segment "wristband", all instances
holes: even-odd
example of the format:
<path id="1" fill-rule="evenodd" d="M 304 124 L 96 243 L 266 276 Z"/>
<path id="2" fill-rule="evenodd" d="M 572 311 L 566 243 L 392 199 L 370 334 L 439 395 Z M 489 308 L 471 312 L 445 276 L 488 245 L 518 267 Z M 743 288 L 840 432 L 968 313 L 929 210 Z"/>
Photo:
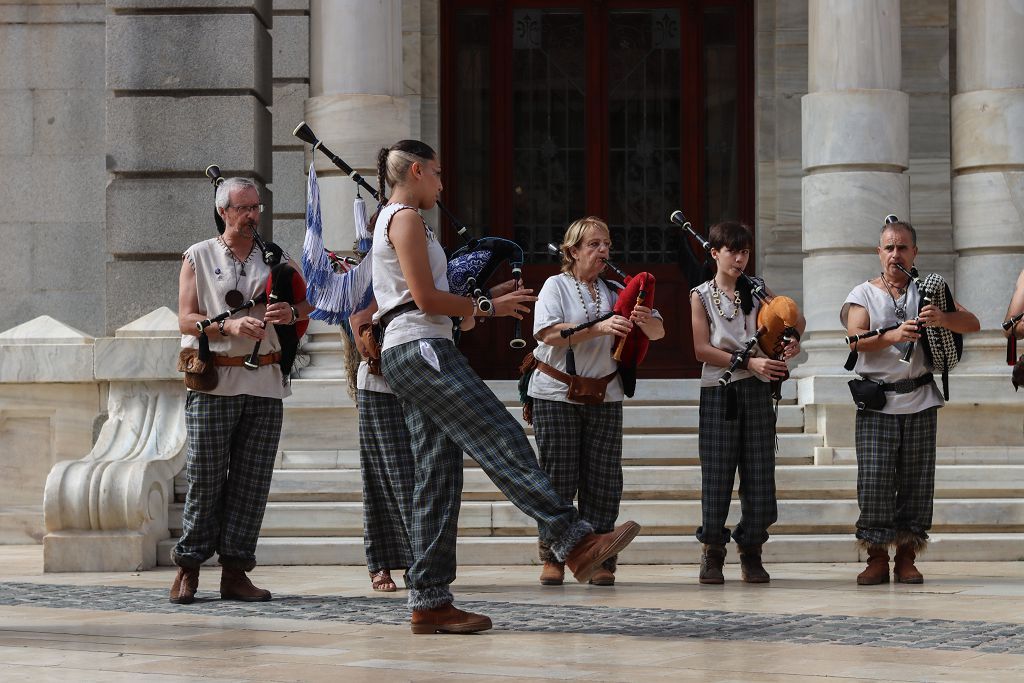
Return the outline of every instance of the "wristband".
<path id="1" fill-rule="evenodd" d="M 225 330 L 225 321 L 220 319 L 217 323 L 218 330 L 220 335 L 224 337 L 228 336 Z"/>
<path id="2" fill-rule="evenodd" d="M 291 304 L 290 309 L 292 314 L 292 318 L 289 324 L 293 325 L 297 322 L 299 318 L 299 314 L 296 306 L 292 305 Z"/>

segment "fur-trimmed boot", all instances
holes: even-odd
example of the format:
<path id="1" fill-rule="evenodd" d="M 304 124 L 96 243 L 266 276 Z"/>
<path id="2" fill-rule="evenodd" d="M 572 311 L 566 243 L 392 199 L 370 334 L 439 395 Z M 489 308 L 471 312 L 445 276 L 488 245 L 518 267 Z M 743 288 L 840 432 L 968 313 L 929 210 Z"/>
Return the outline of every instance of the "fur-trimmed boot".
<path id="1" fill-rule="evenodd" d="M 727 552 L 726 548 L 724 544 L 703 544 L 702 551 L 699 578 L 699 583 L 704 584 L 718 585 L 724 583 L 723 568 Z"/>
<path id="2" fill-rule="evenodd" d="M 541 585 L 552 586 L 558 586 L 563 585 L 564 579 L 565 566 L 563 563 L 551 560 L 544 562 L 539 580 Z"/>
<path id="3" fill-rule="evenodd" d="M 761 558 L 762 545 L 754 546 L 738 546 L 740 560 L 742 580 L 747 583 L 770 583 L 770 576 L 763 566 Z"/>
<path id="4" fill-rule="evenodd" d="M 889 583 L 889 556 L 887 546 L 869 545 L 867 549 L 868 556 L 867 567 L 857 576 L 857 585 L 876 585 Z"/>
<path id="5" fill-rule="evenodd" d="M 910 584 L 922 584 L 924 580 L 923 576 L 915 566 L 916 552 L 915 547 L 911 544 L 905 544 L 897 547 L 894 559 L 893 575 L 896 582 Z"/>

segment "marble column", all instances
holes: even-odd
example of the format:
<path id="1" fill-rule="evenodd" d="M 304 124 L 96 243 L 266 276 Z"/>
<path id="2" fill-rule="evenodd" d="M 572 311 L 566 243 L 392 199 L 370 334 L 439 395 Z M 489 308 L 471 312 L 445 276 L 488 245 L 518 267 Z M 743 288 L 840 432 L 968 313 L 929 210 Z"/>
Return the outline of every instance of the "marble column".
<path id="1" fill-rule="evenodd" d="M 247 175 L 263 186 L 271 181 L 271 39 L 268 31 L 272 23 L 271 0 L 221 0 L 213 13 L 209 0 L 106 0 L 106 161 L 110 179 L 106 189 L 106 241 L 111 260 L 107 263 L 105 328 L 108 334 L 160 306 L 176 304 L 180 254 L 188 245 L 216 234 L 213 219 L 213 193 L 203 174 L 205 167 L 216 162 L 226 175 Z M 261 233 L 271 238 L 272 197 L 264 190 L 263 201 L 271 209 L 264 213 Z"/>
<path id="2" fill-rule="evenodd" d="M 305 104 L 305 120 L 330 149 L 363 175 L 376 188 L 376 155 L 379 148 L 400 139 L 419 136 L 419 98 L 405 95 L 403 83 L 403 3 L 398 0 L 311 0 L 310 8 L 310 95 Z M 319 180 L 325 245 L 340 252 L 349 252 L 354 246 L 355 236 L 352 206 L 357 186 L 321 154 L 315 160 Z M 330 378 L 342 376 L 342 366 L 339 327 L 312 321 L 303 350 L 310 354 L 310 365 L 299 372 L 302 378 Z M 375 201 L 363 191 L 369 212 L 373 211 Z"/>
<path id="3" fill-rule="evenodd" d="M 890 212 L 909 220 L 909 97 L 900 91 L 901 71 L 900 0 L 809 0 L 808 94 L 802 97 L 802 161 L 805 174 L 802 181 L 804 313 L 808 324 L 803 346 L 809 358 L 795 373 L 801 376 L 841 373 L 847 350 L 840 340 L 845 334 L 839 320 L 840 307 L 850 289 L 879 270 L 876 249 L 881 221 Z"/>
<path id="4" fill-rule="evenodd" d="M 1024 260 L 1024 71 L 1024 3 L 1019 0 L 962 0 L 957 3 L 957 55 L 956 92 L 951 105 L 952 139 L 954 248 L 957 254 L 955 298 L 980 318 L 983 332 L 965 337 L 965 352 L 960 371 L 1005 373 L 1005 343 L 999 328 Z"/>

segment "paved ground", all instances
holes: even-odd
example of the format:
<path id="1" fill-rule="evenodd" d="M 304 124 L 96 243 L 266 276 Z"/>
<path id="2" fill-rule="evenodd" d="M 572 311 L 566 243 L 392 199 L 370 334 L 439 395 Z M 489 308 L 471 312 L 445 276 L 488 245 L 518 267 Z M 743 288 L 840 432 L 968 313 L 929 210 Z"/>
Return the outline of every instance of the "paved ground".
<path id="1" fill-rule="evenodd" d="M 611 589 L 573 584 L 551 589 L 535 585 L 535 568 L 463 567 L 455 587 L 459 606 L 491 615 L 496 629 L 474 636 L 413 636 L 408 629 L 403 590 L 389 596 L 370 592 L 364 571 L 354 567 L 260 567 L 253 575 L 257 583 L 276 592 L 274 602 L 261 604 L 227 603 L 216 598 L 217 569 L 202 571 L 199 602 L 187 607 L 166 602 L 171 570 L 117 574 L 42 574 L 40 548 L 0 546 L 0 681 L 153 681 L 202 680 L 321 681 L 561 680 L 798 681 L 1024 681 L 1024 563 L 921 563 L 928 581 L 922 586 L 857 587 L 852 580 L 859 568 L 852 565 L 794 564 L 770 566 L 774 581 L 767 587 L 739 583 L 736 565 L 728 565 L 725 587 L 697 586 L 694 567 L 621 567 L 619 585 Z"/>

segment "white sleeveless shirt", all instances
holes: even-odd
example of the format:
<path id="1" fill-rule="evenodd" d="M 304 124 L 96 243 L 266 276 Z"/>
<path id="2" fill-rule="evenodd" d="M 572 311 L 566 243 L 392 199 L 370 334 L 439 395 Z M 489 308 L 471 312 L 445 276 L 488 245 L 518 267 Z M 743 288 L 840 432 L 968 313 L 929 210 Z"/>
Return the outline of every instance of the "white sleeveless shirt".
<path id="1" fill-rule="evenodd" d="M 237 289 L 247 301 L 265 290 L 270 268 L 262 260 L 259 250 L 255 246 L 242 265 L 235 261 L 228 248 L 218 238 L 212 238 L 188 247 L 183 256 L 195 271 L 200 314 L 211 318 L 230 309 L 224 298 L 230 290 Z M 248 395 L 272 398 L 285 398 L 291 394 L 290 386 L 284 385 L 282 372 L 278 362 L 251 370 L 241 366 L 233 367 L 217 366 L 218 384 L 214 390 L 205 393 L 222 396 Z M 246 336 L 212 336 L 208 338 L 212 354 L 230 356 L 248 356 L 253 350 L 256 341 Z M 266 335 L 260 344 L 260 355 L 281 351 L 280 344 L 273 325 L 266 325 Z M 259 304 L 247 311 L 243 310 L 231 317 L 237 318 L 248 316 L 262 320 L 266 310 L 266 304 Z M 181 348 L 198 348 L 198 336 L 182 335 Z"/>
<path id="2" fill-rule="evenodd" d="M 708 321 L 710 334 L 710 344 L 714 347 L 730 353 L 742 350 L 746 343 L 757 330 L 757 317 L 761 302 L 754 297 L 752 311 L 744 316 L 742 309 L 735 305 L 733 293 L 721 293 L 720 306 L 727 317 L 735 311 L 735 317 L 731 320 L 720 314 L 714 304 L 711 294 L 711 279 L 690 290 L 699 294 Z M 713 365 L 705 362 L 702 367 L 700 387 L 713 387 L 719 385 L 719 380 L 729 368 Z M 737 369 L 730 379 L 735 382 L 752 376 L 762 381 L 769 381 L 746 369 Z M 759 346 L 755 344 L 750 357 L 764 356 Z"/>
<path id="3" fill-rule="evenodd" d="M 377 322 L 385 314 L 400 305 L 414 301 L 407 281 L 401 268 L 397 254 L 389 239 L 388 230 L 392 217 L 401 210 L 414 208 L 401 204 L 390 204 L 382 209 L 374 227 L 372 254 L 373 290 L 379 308 L 372 318 Z M 453 340 L 452 321 L 448 316 L 430 314 L 417 309 L 397 316 L 387 326 L 381 351 L 418 339 L 439 338 Z M 441 291 L 449 291 L 447 276 L 447 258 L 433 231 L 423 222 L 426 235 L 428 257 L 435 288 Z"/>

